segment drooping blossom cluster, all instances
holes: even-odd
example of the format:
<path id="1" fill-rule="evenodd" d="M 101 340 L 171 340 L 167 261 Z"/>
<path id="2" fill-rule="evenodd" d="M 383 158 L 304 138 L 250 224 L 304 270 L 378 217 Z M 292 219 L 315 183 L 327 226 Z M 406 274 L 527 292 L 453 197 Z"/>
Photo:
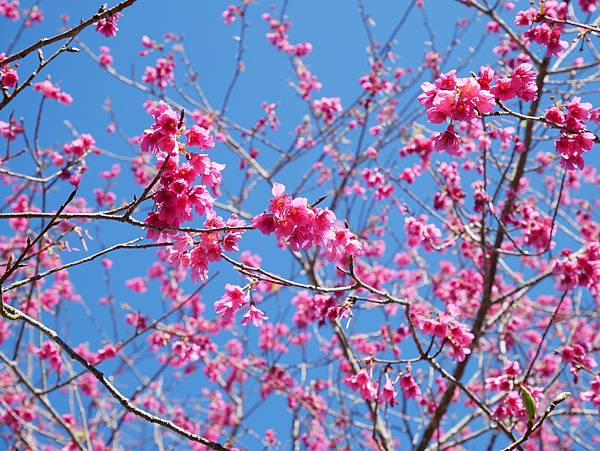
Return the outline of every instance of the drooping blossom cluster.
<path id="1" fill-rule="evenodd" d="M 294 198 L 284 193 L 285 189 L 284 185 L 275 183 L 272 190 L 273 197 L 270 201 L 269 213 L 263 213 L 256 216 L 252 221 L 252 225 L 263 233 L 268 235 L 274 232 L 281 244 L 288 244 L 292 250 L 305 249 L 315 246 L 323 246 L 330 259 L 338 259 L 344 256 L 356 256 L 362 254 L 362 246 L 355 235 L 346 230 L 336 226 L 336 217 L 332 210 L 309 206 L 306 198 Z"/>
<path id="2" fill-rule="evenodd" d="M 36 83 L 33 88 L 36 91 L 41 92 L 43 96 L 57 101 L 66 105 L 72 104 L 73 100 L 71 95 L 63 91 L 52 83 L 50 80 L 44 80 L 46 81 Z"/>
<path id="3" fill-rule="evenodd" d="M 566 290 L 581 286 L 589 288 L 592 294 L 596 295 L 600 294 L 600 243 L 596 242 L 591 242 L 583 251 L 574 254 L 569 250 L 562 251 L 562 256 L 554 262 L 553 271 L 557 285 L 557 289 L 562 290 Z"/>
<path id="4" fill-rule="evenodd" d="M 174 245 L 168 250 L 167 259 L 173 265 L 191 269 L 191 276 L 194 281 L 208 279 L 209 263 L 221 260 L 222 251 L 233 252 L 239 251 L 238 244 L 244 231 L 248 228 L 245 222 L 241 220 L 234 214 L 226 221 L 211 209 L 206 214 L 207 218 L 204 223 L 204 228 L 210 230 L 200 234 L 200 240 L 195 243 L 193 234 L 187 233 L 181 233 L 174 238 Z"/>
<path id="5" fill-rule="evenodd" d="M 581 97 L 575 97 L 565 106 L 559 105 L 551 107 L 545 112 L 545 118 L 559 125 L 567 127 L 567 129 L 561 129 L 561 137 L 555 141 L 556 149 L 561 158 L 560 163 L 566 168 L 572 170 L 577 168 L 583 170 L 584 164 L 582 154 L 592 149 L 595 141 L 596 137 L 593 133 L 586 131 L 584 121 L 593 120 L 598 121 L 597 109 L 592 111 L 592 104 L 585 102 L 581 102 Z"/>
<path id="6" fill-rule="evenodd" d="M 580 370 L 583 369 L 591 371 L 598 365 L 594 358 L 589 355 L 591 351 L 586 343 L 580 342 L 575 343 L 564 347 L 561 352 L 561 358 L 563 362 L 571 364 L 570 371 L 574 378 L 574 382 L 578 383 Z"/>
<path id="7" fill-rule="evenodd" d="M 396 390 L 390 377 L 386 371 L 385 376 L 385 382 L 382 388 L 380 397 L 382 401 L 386 402 L 392 407 L 398 403 L 397 394 Z"/>
<path id="8" fill-rule="evenodd" d="M 141 152 L 150 152 L 158 156 L 157 169 L 160 173 L 158 188 L 154 194 L 155 210 L 148 215 L 146 223 L 150 225 L 148 236 L 153 239 L 174 235 L 183 222 L 191 220 L 193 211 L 201 215 L 207 215 L 212 212 L 212 206 L 214 199 L 211 194 L 218 196 L 221 182 L 221 172 L 225 166 L 214 162 L 205 154 L 193 154 L 186 150 L 187 161 L 179 162 L 179 150 L 186 146 L 177 140 L 182 136 L 187 137 L 187 147 L 198 146 L 202 151 L 214 147 L 214 142 L 209 130 L 195 124 L 187 130 L 178 116 L 167 104 L 161 101 L 149 110 L 155 121 L 150 128 L 145 130 L 140 139 Z M 201 184 L 195 184 L 197 178 Z"/>
<path id="9" fill-rule="evenodd" d="M 269 318 L 259 309 L 258 309 L 254 303 L 251 303 L 249 309 L 244 315 L 241 321 L 241 325 L 247 325 L 251 323 L 256 327 L 260 327 L 263 323 L 263 322 Z"/>
<path id="10" fill-rule="evenodd" d="M 87 170 L 87 166 L 84 157 L 90 152 L 94 151 L 96 142 L 90 134 L 81 134 L 79 137 L 68 143 L 63 146 L 63 154 L 70 157 L 71 164 L 65 166 L 62 170 L 60 176 L 64 180 L 68 179 L 73 186 L 78 186 L 80 182 L 81 176 Z M 65 164 L 66 160 L 63 155 L 56 153 L 53 159 L 54 164 L 58 166 Z"/>
<path id="11" fill-rule="evenodd" d="M 600 374 L 596 374 L 591 382 L 590 386 L 590 390 L 581 393 L 581 400 L 590 402 L 596 407 L 598 407 L 600 413 Z"/>
<path id="12" fill-rule="evenodd" d="M 226 322 L 231 322 L 237 311 L 248 303 L 248 294 L 240 287 L 235 285 L 227 284 L 225 287 L 225 293 L 222 298 L 215 302 L 214 307 L 217 314 Z"/>
<path id="13" fill-rule="evenodd" d="M 225 293 L 214 305 L 215 312 L 219 315 L 222 321 L 226 324 L 230 324 L 238 311 L 249 303 L 249 294 L 242 288 L 236 285 L 226 284 L 225 289 Z M 261 310 L 257 308 L 254 302 L 250 300 L 250 304 L 241 321 L 242 326 L 250 323 L 259 328 L 267 318 Z"/>
<path id="14" fill-rule="evenodd" d="M 561 40 L 561 35 L 564 25 L 556 20 L 563 20 L 567 19 L 568 9 L 568 3 L 563 1 L 548 0 L 544 2 L 537 8 L 532 6 L 527 10 L 523 10 L 518 12 L 515 18 L 515 25 L 531 27 L 524 33 L 524 37 L 528 40 L 547 47 L 546 56 L 554 55 L 559 56 L 568 45 L 566 41 Z"/>
<path id="15" fill-rule="evenodd" d="M 408 399 L 419 399 L 421 396 L 421 390 L 419 386 L 413 377 L 409 366 L 406 371 L 403 372 L 400 378 L 400 386 L 403 390 L 404 396 Z"/>
<path id="16" fill-rule="evenodd" d="M 376 383 L 372 380 L 367 368 L 363 368 L 358 372 L 350 376 L 346 377 L 345 381 L 348 386 L 354 391 L 359 392 L 362 398 L 366 400 L 373 401 L 377 399 L 378 388 Z"/>
<path id="17" fill-rule="evenodd" d="M 102 34 L 106 37 L 110 38 L 111 37 L 115 37 L 118 31 L 117 20 L 123 15 L 120 13 L 111 14 L 104 18 L 99 20 L 96 24 L 96 31 Z"/>

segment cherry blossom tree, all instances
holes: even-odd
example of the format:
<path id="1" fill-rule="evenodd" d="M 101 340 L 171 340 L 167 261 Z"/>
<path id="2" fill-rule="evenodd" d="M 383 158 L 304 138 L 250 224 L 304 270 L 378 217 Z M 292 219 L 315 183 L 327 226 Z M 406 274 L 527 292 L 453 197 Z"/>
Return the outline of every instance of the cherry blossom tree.
<path id="1" fill-rule="evenodd" d="M 348 74 L 338 71 L 339 82 L 327 83 L 310 62 L 320 45 L 294 31 L 293 8 L 314 8 L 299 1 L 232 0 L 219 6 L 220 15 L 202 1 L 193 3 L 194 12 L 234 37 L 233 69 L 221 90 L 210 91 L 201 75 L 213 64 L 201 50 L 219 45 L 209 36 L 200 44 L 173 32 L 139 36 L 128 35 L 128 17 L 159 7 L 148 0 L 128 0 L 110 5 L 88 4 L 89 15 L 49 17 L 42 1 L 0 0 L 5 52 L 0 54 L 0 177 L 3 187 L 0 225 L 0 438 L 5 449 L 49 450 L 192 449 L 413 449 L 417 450 L 502 449 L 597 449 L 600 441 L 600 373 L 595 359 L 600 349 L 600 176 L 595 147 L 599 142 L 600 17 L 598 0 L 408 0 L 386 4 L 391 29 L 378 28 L 373 1 L 340 2 L 357 20 L 349 26 L 365 45 L 351 50 L 364 68 L 351 93 L 341 87 Z M 104 131 L 92 134 L 80 128 L 81 116 L 70 113 L 79 99 L 52 71 L 67 68 L 85 80 L 84 61 L 116 87 L 106 95 L 102 114 L 89 113 Z M 258 103 L 239 113 L 243 78 L 284 62 L 288 74 L 264 85 Z M 122 118 L 120 100 L 135 97 L 136 130 Z M 257 40 L 268 47 L 258 63 L 248 55 Z M 138 49 L 125 59 L 117 49 L 134 38 Z M 443 14 L 448 28 L 439 30 L 431 20 Z M 68 140 L 50 132 L 66 125 Z M 55 35 L 39 31 L 51 21 Z M 185 6 L 177 14 L 193 14 Z"/>

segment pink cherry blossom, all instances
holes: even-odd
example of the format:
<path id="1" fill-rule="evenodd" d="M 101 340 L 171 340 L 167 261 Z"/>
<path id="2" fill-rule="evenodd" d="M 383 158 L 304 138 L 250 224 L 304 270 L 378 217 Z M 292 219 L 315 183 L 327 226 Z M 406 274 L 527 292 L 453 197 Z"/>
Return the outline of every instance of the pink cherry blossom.
<path id="1" fill-rule="evenodd" d="M 110 38 L 111 37 L 115 37 L 119 29 L 117 25 L 117 20 L 123 15 L 119 13 L 114 13 L 104 18 L 99 20 L 96 24 L 96 31 L 102 34 L 106 37 Z"/>

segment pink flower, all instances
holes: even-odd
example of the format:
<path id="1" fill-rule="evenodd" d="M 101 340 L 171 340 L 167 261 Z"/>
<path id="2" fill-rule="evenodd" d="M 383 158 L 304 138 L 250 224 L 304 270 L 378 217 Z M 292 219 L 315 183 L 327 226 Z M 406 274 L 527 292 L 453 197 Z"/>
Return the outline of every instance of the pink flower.
<path id="1" fill-rule="evenodd" d="M 72 97 L 67 93 L 61 90 L 57 87 L 52 84 L 49 80 L 44 80 L 46 81 L 36 83 L 33 88 L 34 90 L 42 93 L 44 97 L 50 98 L 66 105 L 70 105 L 73 101 Z"/>
<path id="2" fill-rule="evenodd" d="M 581 399 L 584 401 L 590 402 L 596 407 L 600 409 L 600 374 L 596 374 L 590 384 L 590 391 L 585 391 L 581 393 Z"/>
<path id="3" fill-rule="evenodd" d="M 81 157 L 93 149 L 95 145 L 95 139 L 90 135 L 84 133 L 70 143 L 64 145 L 63 150 L 66 155 L 72 155 L 76 157 Z"/>
<path id="4" fill-rule="evenodd" d="M 249 309 L 242 319 L 241 322 L 242 325 L 246 325 L 251 321 L 254 326 L 259 327 L 263 324 L 264 320 L 268 319 L 261 310 L 257 308 L 254 304 L 251 304 Z"/>
<path id="5" fill-rule="evenodd" d="M 333 97 L 331 98 L 323 97 L 319 100 L 315 100 L 313 103 L 313 107 L 315 111 L 321 114 L 325 123 L 329 124 L 333 123 L 336 114 L 340 114 L 343 110 L 340 99 L 339 97 Z"/>
<path id="6" fill-rule="evenodd" d="M 125 283 L 126 286 L 132 291 L 136 293 L 143 293 L 147 291 L 147 287 L 145 279 L 142 277 L 136 277 L 134 278 L 128 279 Z"/>
<path id="7" fill-rule="evenodd" d="M 579 0 L 579 4 L 582 10 L 585 12 L 591 13 L 596 11 L 598 6 L 598 0 Z M 599 379 L 598 376 L 597 379 Z"/>
<path id="8" fill-rule="evenodd" d="M 580 286 L 588 287 L 593 294 L 597 295 L 600 291 L 600 244 L 597 242 L 592 242 L 579 254 L 573 256 L 569 250 L 563 251 L 563 258 L 556 260 L 554 264 L 553 270 L 557 284 L 558 290 L 565 290 Z"/>
<path id="9" fill-rule="evenodd" d="M 42 10 L 36 4 L 29 10 L 25 10 L 24 13 L 28 16 L 24 24 L 26 27 L 30 27 L 36 24 L 40 23 L 44 20 L 44 16 Z"/>
<path id="10" fill-rule="evenodd" d="M 373 401 L 377 398 L 377 388 L 375 384 L 368 373 L 366 368 L 364 368 L 354 375 L 346 377 L 345 382 L 350 386 L 353 391 L 359 391 L 363 399 Z"/>
<path id="11" fill-rule="evenodd" d="M 252 226 L 266 234 L 275 233 L 277 237 L 282 243 L 286 243 L 292 250 L 307 249 L 315 245 L 323 245 L 330 260 L 337 260 L 352 255 L 359 255 L 362 251 L 362 247 L 355 236 L 351 232 L 335 228 L 336 218 L 331 210 L 308 206 L 307 198 L 292 198 L 288 195 L 284 194 L 285 186 L 277 183 L 272 187 L 272 193 L 275 197 L 270 200 L 270 213 L 259 214 L 252 220 Z"/>
<path id="12" fill-rule="evenodd" d="M 113 62 L 113 58 L 110 53 L 110 47 L 106 46 L 101 46 L 100 48 L 99 63 L 102 67 L 108 67 L 112 66 Z"/>
<path id="13" fill-rule="evenodd" d="M 299 84 L 299 88 L 300 94 L 302 99 L 305 100 L 309 99 L 313 91 L 317 91 L 321 89 L 322 85 L 318 80 L 318 78 L 314 75 L 305 67 L 301 66 L 298 70 Z"/>
<path id="14" fill-rule="evenodd" d="M 264 213 L 256 216 L 252 221 L 251 225 L 263 233 L 263 234 L 268 235 L 274 232 L 276 228 L 275 219 L 275 215 L 266 213 Z"/>
<path id="15" fill-rule="evenodd" d="M 426 113 L 429 121 L 433 123 L 442 123 L 448 119 L 469 120 L 479 115 L 491 112 L 495 106 L 494 96 L 488 90 L 483 88 L 479 81 L 488 89 L 494 73 L 490 68 L 481 67 L 482 75 L 477 79 L 472 77 L 466 78 L 456 78 L 456 70 L 441 74 L 434 84 L 426 82 L 421 85 L 423 92 L 417 99 L 426 107 Z"/>
<path id="16" fill-rule="evenodd" d="M 16 138 L 18 134 L 24 132 L 22 127 L 14 118 L 8 123 L 0 120 L 0 136 L 1 136 L 10 141 L 12 141 Z"/>
<path id="17" fill-rule="evenodd" d="M 595 137 L 594 133 L 586 132 L 585 133 L 573 134 L 564 133 L 559 139 L 555 141 L 556 149 L 561 157 L 561 165 L 570 170 L 576 169 L 583 169 L 584 165 L 582 154 L 592 149 L 594 143 Z"/>
<path id="18" fill-rule="evenodd" d="M 18 82 L 18 73 L 14 69 L 10 69 L 3 72 L 0 67 L 0 85 L 5 88 L 13 88 Z"/>
<path id="19" fill-rule="evenodd" d="M 108 38 L 116 36 L 118 29 L 117 22 L 118 18 L 123 15 L 119 13 L 114 13 L 104 18 L 99 20 L 96 24 L 96 30 Z"/>
<path id="20" fill-rule="evenodd" d="M 514 69 L 510 77 L 504 77 L 497 79 L 495 84 L 490 90 L 493 95 L 503 101 L 509 100 L 517 96 L 523 100 L 528 101 L 533 101 L 537 96 L 536 72 L 532 68 L 531 63 L 523 63 Z"/>
<path id="21" fill-rule="evenodd" d="M 234 22 L 238 16 L 241 16 L 242 11 L 240 7 L 235 5 L 229 5 L 222 13 L 222 17 L 224 21 L 225 24 L 230 24 Z"/>
<path id="22" fill-rule="evenodd" d="M 154 67 L 148 65 L 145 69 L 142 79 L 145 83 L 154 84 L 159 88 L 163 89 L 173 82 L 174 78 L 175 63 L 173 54 L 169 54 L 166 58 L 158 58 Z"/>
<path id="23" fill-rule="evenodd" d="M 508 77 L 501 77 L 496 80 L 495 84 L 491 87 L 490 92 L 500 100 L 505 101 L 509 100 L 517 96 L 518 90 L 517 84 L 512 83 L 512 80 Z"/>
<path id="24" fill-rule="evenodd" d="M 545 114 L 545 118 L 551 121 L 561 125 L 564 124 L 565 120 L 565 116 L 564 115 L 559 108 L 555 107 L 552 107 L 547 110 Z"/>
<path id="25" fill-rule="evenodd" d="M 223 321 L 227 323 L 231 321 L 238 310 L 248 302 L 248 296 L 242 289 L 242 288 L 236 285 L 226 284 L 225 289 L 226 291 L 222 298 L 215 302 L 214 307 L 216 313 L 220 316 Z M 254 315 L 252 318 L 248 318 L 248 320 L 252 319 L 254 323 Z M 259 317 L 257 316 L 257 322 Z"/>
<path id="26" fill-rule="evenodd" d="M 176 149 L 176 135 L 178 131 L 179 116 L 165 103 L 161 100 L 156 107 L 152 109 L 151 113 L 155 121 L 151 128 L 145 130 L 140 142 L 140 147 L 143 152 L 150 152 L 156 154 L 161 151 L 170 153 Z"/>
<path id="27" fill-rule="evenodd" d="M 449 125 L 447 130 L 438 135 L 435 139 L 434 143 L 435 149 L 439 151 L 446 150 L 451 155 L 460 156 L 460 138 L 458 134 L 454 131 L 453 125 Z"/>
<path id="28" fill-rule="evenodd" d="M 390 377 L 387 372 L 385 375 L 385 383 L 381 391 L 381 396 L 382 400 L 389 403 L 392 407 L 397 404 L 397 394 Z"/>
<path id="29" fill-rule="evenodd" d="M 421 393 L 420 387 L 418 385 L 415 381 L 411 374 L 410 369 L 400 377 L 400 386 L 403 388 L 404 396 L 409 399 L 411 398 L 416 399 L 420 397 Z"/>
<path id="30" fill-rule="evenodd" d="M 271 429 L 267 429 L 264 434 L 265 438 L 265 439 L 269 445 L 276 445 L 278 441 L 275 432 Z"/>
<path id="31" fill-rule="evenodd" d="M 38 356 L 42 360 L 48 360 L 50 363 L 50 367 L 56 371 L 61 375 L 65 370 L 60 353 L 60 348 L 53 342 L 49 341 L 45 341 L 42 345 L 42 347 L 34 350 L 34 354 Z"/>
<path id="32" fill-rule="evenodd" d="M 405 221 L 404 227 L 409 246 L 415 247 L 423 243 L 424 248 L 427 252 L 431 252 L 435 246 L 439 244 L 441 236 L 441 231 L 432 224 L 426 224 L 427 218 L 424 214 L 417 218 L 413 217 L 406 218 Z"/>
<path id="33" fill-rule="evenodd" d="M 19 19 L 20 15 L 19 8 L 20 4 L 19 0 L 0 0 L 0 14 L 10 20 L 15 21 Z"/>
<path id="34" fill-rule="evenodd" d="M 96 353 L 96 357 L 94 363 L 98 363 L 103 361 L 107 359 L 110 359 L 116 357 L 117 353 L 117 349 L 112 344 L 108 344 L 105 346 Z"/>
<path id="35" fill-rule="evenodd" d="M 187 146 L 198 146 L 201 150 L 212 149 L 215 145 L 214 141 L 211 135 L 210 130 L 204 128 L 197 125 L 193 125 L 185 134 L 188 139 Z"/>

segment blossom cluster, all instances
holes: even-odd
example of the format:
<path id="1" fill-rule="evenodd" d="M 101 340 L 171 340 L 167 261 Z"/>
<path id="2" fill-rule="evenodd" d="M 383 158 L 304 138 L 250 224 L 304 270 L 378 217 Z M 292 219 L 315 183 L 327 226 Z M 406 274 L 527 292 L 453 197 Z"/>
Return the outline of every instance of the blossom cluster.
<path id="1" fill-rule="evenodd" d="M 459 361 L 463 361 L 467 355 L 471 352 L 469 346 L 473 340 L 474 336 L 463 323 L 458 322 L 448 313 L 440 315 L 438 319 L 429 319 L 419 318 L 418 327 L 425 333 L 437 337 L 440 341 L 451 344 L 451 356 Z"/>
<path id="2" fill-rule="evenodd" d="M 243 288 L 235 285 L 227 284 L 225 287 L 225 294 L 219 300 L 215 302 L 214 307 L 216 312 L 225 323 L 230 323 L 238 310 L 248 304 L 248 295 Z M 250 301 L 250 305 L 246 313 L 241 320 L 242 325 L 246 325 L 250 322 L 257 327 L 261 326 L 264 320 L 268 319 L 261 310 L 257 308 L 254 302 Z"/>
<path id="3" fill-rule="evenodd" d="M 44 80 L 46 81 L 36 83 L 33 88 L 36 91 L 41 92 L 44 97 L 52 99 L 64 104 L 68 105 L 72 103 L 73 99 L 71 95 L 63 91 L 52 83 L 50 80 Z"/>
<path id="4" fill-rule="evenodd" d="M 113 13 L 104 18 L 99 20 L 96 24 L 96 31 L 102 34 L 106 37 L 110 38 L 111 37 L 115 37 L 118 31 L 118 27 L 117 22 L 122 15 L 121 13 Z"/>
<path id="5" fill-rule="evenodd" d="M 306 198 L 294 198 L 284 193 L 285 185 L 275 183 L 272 189 L 273 197 L 270 201 L 269 213 L 263 213 L 256 216 L 252 222 L 252 226 L 259 230 L 264 234 L 268 235 L 274 232 L 281 244 L 288 244 L 292 250 L 305 249 L 315 246 L 323 246 L 330 260 L 339 260 L 345 256 L 359 256 L 362 252 L 362 246 L 357 237 L 346 229 L 336 226 L 337 219 L 332 210 L 309 206 Z"/>
<path id="6" fill-rule="evenodd" d="M 536 8 L 532 6 L 527 10 L 523 10 L 518 12 L 515 19 L 515 25 L 531 27 L 524 33 L 524 37 L 528 40 L 547 47 L 546 56 L 559 55 L 569 44 L 565 41 L 561 40 L 561 33 L 564 27 L 562 23 L 556 21 L 567 19 L 568 9 L 568 3 L 563 1 L 547 0 L 540 7 Z"/>
<path id="7" fill-rule="evenodd" d="M 146 83 L 153 84 L 162 89 L 163 89 L 173 82 L 174 78 L 175 64 L 173 55 L 171 53 L 165 57 L 161 57 L 156 60 L 155 66 L 147 66 L 141 79 Z"/>
<path id="8" fill-rule="evenodd" d="M 562 258 L 556 260 L 553 268 L 558 290 L 564 290 L 571 289 L 579 286 L 588 287 L 592 293 L 597 296 L 600 292 L 600 243 L 596 242 L 591 242 L 581 252 L 574 254 L 568 250 L 562 251 Z"/>
<path id="9" fill-rule="evenodd" d="M 20 9 L 19 11 L 20 1 L 18 0 L 0 0 L 0 14 L 10 20 L 17 21 L 20 17 Z"/>
<path id="10" fill-rule="evenodd" d="M 545 118 L 561 126 L 567 127 L 561 130 L 561 137 L 555 141 L 556 149 L 561 158 L 560 164 L 568 169 L 583 169 L 584 165 L 582 154 L 592 149 L 596 137 L 593 133 L 589 132 L 585 129 L 584 121 L 593 120 L 596 122 L 600 122 L 600 109 L 592 110 L 592 104 L 585 102 L 581 102 L 581 97 L 575 97 L 566 105 L 559 105 L 551 107 L 545 111 Z"/>
<path id="11" fill-rule="evenodd" d="M 323 98 L 313 101 L 313 107 L 317 113 L 321 115 L 323 119 L 326 124 L 332 124 L 337 114 L 340 114 L 343 110 L 340 98 L 336 97 L 331 98 L 321 97 Z"/>
<path id="12" fill-rule="evenodd" d="M 113 63 L 113 58 L 110 52 L 112 52 L 111 51 L 110 47 L 106 46 L 102 46 L 98 49 L 100 50 L 99 57 L 99 64 L 103 67 L 108 68 L 106 67 L 111 67 Z"/>
<path id="13" fill-rule="evenodd" d="M 288 21 L 280 21 L 274 18 L 269 13 L 264 13 L 262 16 L 263 20 L 267 21 L 271 32 L 267 33 L 266 36 L 267 40 L 278 49 L 288 54 L 299 57 L 304 57 L 311 53 L 313 45 L 308 42 L 304 42 L 296 44 L 291 44 L 288 39 L 288 31 L 292 24 Z"/>
<path id="14" fill-rule="evenodd" d="M 450 119 L 450 124 L 447 130 L 436 138 L 435 145 L 436 150 L 446 150 L 453 155 L 458 155 L 460 140 L 454 129 L 453 121 L 468 121 L 482 114 L 491 112 L 495 106 L 495 99 L 489 89 L 489 81 L 493 76 L 491 69 L 482 66 L 481 75 L 478 79 L 472 77 L 466 78 L 457 78 L 455 69 L 439 76 L 435 83 L 426 82 L 421 85 L 423 92 L 418 98 L 419 102 L 425 106 L 428 120 L 433 123 L 441 123 Z"/>
<path id="15" fill-rule="evenodd" d="M 19 78 L 16 69 L 7 65 L 2 65 L 2 60 L 6 59 L 6 55 L 4 53 L 0 53 L 0 87 L 5 88 L 11 88 L 15 87 L 18 82 Z"/>

